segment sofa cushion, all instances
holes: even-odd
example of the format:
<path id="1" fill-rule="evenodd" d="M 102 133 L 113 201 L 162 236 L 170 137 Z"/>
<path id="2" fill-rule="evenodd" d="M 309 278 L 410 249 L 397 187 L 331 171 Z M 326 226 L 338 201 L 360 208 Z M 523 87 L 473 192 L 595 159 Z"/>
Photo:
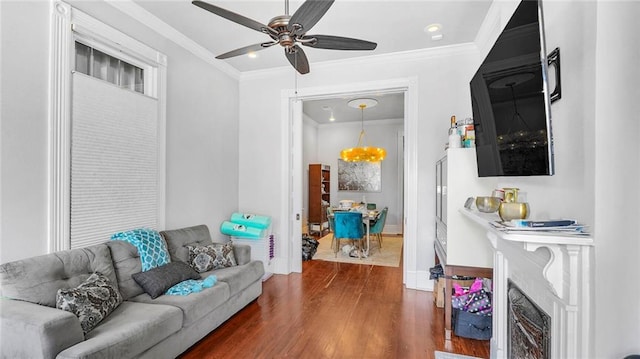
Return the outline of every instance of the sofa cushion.
<path id="1" fill-rule="evenodd" d="M 85 337 L 77 317 L 72 313 L 49 307 L 19 300 L 13 300 L 2 298 L 0 302 L 0 358 L 55 358 L 56 354 L 63 350 L 80 342 L 84 341 Z"/>
<path id="2" fill-rule="evenodd" d="M 59 353 L 57 358 L 129 358 L 136 357 L 158 343 L 164 340 L 181 329 L 182 325 L 182 313 L 180 309 L 171 306 L 155 304 L 147 304 L 124 301 L 116 310 L 91 332 L 87 334 L 85 340 Z"/>
<path id="3" fill-rule="evenodd" d="M 215 269 L 229 267 L 237 265 L 234 253 L 234 249 L 232 243 L 216 243 L 205 246 L 194 246 L 188 245 L 187 247 L 189 251 L 189 263 L 196 271 L 200 273 Z"/>
<path id="4" fill-rule="evenodd" d="M 232 296 L 243 290 L 256 281 L 261 281 L 264 274 L 264 267 L 261 261 L 252 261 L 247 264 L 231 267 L 223 268 L 200 274 L 205 277 L 211 274 L 216 275 L 219 283 L 228 283 L 230 290 L 230 295 Z"/>
<path id="5" fill-rule="evenodd" d="M 117 280 L 109 248 L 104 244 L 57 252 L 7 263 L 0 265 L 0 295 L 10 298 L 22 300 L 55 308 L 56 302 L 56 296 L 58 289 L 76 287 L 86 280 L 93 272 L 100 272 L 111 280 L 115 284 Z"/>
<path id="6" fill-rule="evenodd" d="M 93 273 L 85 282 L 81 283 L 78 287 L 65 289 L 59 289 L 57 293 L 56 308 L 73 313 L 79 318 L 82 329 L 85 334 L 89 332 L 122 303 L 122 296 L 112 282 L 106 277 L 99 273 Z"/>
<path id="7" fill-rule="evenodd" d="M 235 258 L 238 265 L 243 265 L 249 263 L 251 260 L 251 246 L 245 244 L 241 244 L 234 242 L 233 241 L 233 246 L 234 250 Z"/>
<path id="8" fill-rule="evenodd" d="M 169 255 L 165 241 L 158 232 L 152 229 L 142 228 L 116 233 L 111 236 L 111 240 L 119 240 L 128 242 L 136 247 L 140 256 L 142 271 L 146 271 L 166 264 L 171 261 Z"/>
<path id="9" fill-rule="evenodd" d="M 205 246 L 213 243 L 211 237 L 208 227 L 205 225 L 200 225 L 178 229 L 159 232 L 165 240 L 172 260 L 175 261 L 181 261 L 189 264 L 189 251 L 187 247 L 188 245 L 195 246 Z"/>
<path id="10" fill-rule="evenodd" d="M 200 275 L 191 268 L 188 264 L 181 262 L 172 262 L 165 265 L 154 268 L 148 271 L 133 274 L 133 278 L 144 290 L 153 299 L 154 299 L 166 292 L 170 288 L 176 284 L 189 279 L 201 279 Z"/>
<path id="11" fill-rule="evenodd" d="M 133 302 L 149 303 L 170 305 L 181 309 L 183 314 L 183 326 L 188 327 L 230 299 L 230 293 L 228 284 L 218 282 L 212 287 L 206 288 L 199 292 L 192 293 L 188 295 L 162 295 L 154 300 L 146 293 L 129 299 Z"/>
<path id="12" fill-rule="evenodd" d="M 141 263 L 137 249 L 130 243 L 123 241 L 110 241 L 105 244 L 110 248 L 113 261 L 113 265 L 119 289 L 125 301 L 132 297 L 142 294 L 144 292 L 143 288 L 136 283 L 132 276 L 133 274 L 141 272 Z"/>

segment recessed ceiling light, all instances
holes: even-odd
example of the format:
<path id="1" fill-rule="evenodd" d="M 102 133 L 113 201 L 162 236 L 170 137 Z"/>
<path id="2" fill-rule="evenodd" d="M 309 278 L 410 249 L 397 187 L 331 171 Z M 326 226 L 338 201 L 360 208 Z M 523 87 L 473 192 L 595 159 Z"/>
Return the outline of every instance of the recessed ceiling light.
<path id="1" fill-rule="evenodd" d="M 428 33 L 432 33 L 440 31 L 442 29 L 442 25 L 441 24 L 433 23 L 435 24 L 431 24 L 426 27 L 425 27 L 424 31 Z"/>
<path id="2" fill-rule="evenodd" d="M 335 120 L 335 118 L 332 112 L 330 118 L 329 116 L 329 121 L 332 122 L 336 121 Z"/>
<path id="3" fill-rule="evenodd" d="M 247 53 L 247 55 L 248 57 L 254 59 L 252 58 L 257 58 L 258 54 L 257 56 L 257 53 L 252 51 L 252 52 Z"/>

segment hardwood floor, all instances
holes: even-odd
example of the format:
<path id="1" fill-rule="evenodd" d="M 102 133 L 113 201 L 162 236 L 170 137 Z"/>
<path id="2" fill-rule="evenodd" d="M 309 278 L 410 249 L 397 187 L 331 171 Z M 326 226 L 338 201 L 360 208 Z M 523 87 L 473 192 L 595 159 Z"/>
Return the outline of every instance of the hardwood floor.
<path id="1" fill-rule="evenodd" d="M 443 309 L 434 307 L 432 292 L 405 289 L 402 283 L 402 268 L 315 261 L 303 262 L 303 274 L 274 275 L 264 283 L 261 296 L 183 354 L 182 359 L 212 358 L 434 358 L 434 351 L 445 351 L 483 358 L 489 358 L 489 342 L 455 337 L 445 345 Z"/>

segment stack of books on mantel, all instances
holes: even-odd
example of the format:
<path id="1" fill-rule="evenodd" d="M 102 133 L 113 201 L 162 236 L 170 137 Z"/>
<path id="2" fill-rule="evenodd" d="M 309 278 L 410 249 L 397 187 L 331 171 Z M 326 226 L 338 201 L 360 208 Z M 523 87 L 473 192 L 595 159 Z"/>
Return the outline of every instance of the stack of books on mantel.
<path id="1" fill-rule="evenodd" d="M 494 221 L 490 222 L 493 227 L 501 231 L 508 232 L 521 232 L 537 233 L 541 234 L 544 233 L 562 235 L 589 235 L 585 225 L 579 224 L 576 220 L 564 219 L 558 219 L 554 220 L 522 220 L 500 221 Z"/>

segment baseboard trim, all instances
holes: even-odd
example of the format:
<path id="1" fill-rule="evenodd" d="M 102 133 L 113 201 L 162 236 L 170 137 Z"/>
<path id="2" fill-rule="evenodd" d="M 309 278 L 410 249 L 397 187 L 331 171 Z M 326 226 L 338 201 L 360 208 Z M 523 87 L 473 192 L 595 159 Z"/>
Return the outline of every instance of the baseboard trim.
<path id="1" fill-rule="evenodd" d="M 397 225 L 395 225 L 385 224 L 385 227 L 383 231 L 383 235 L 402 235 L 402 230 L 401 226 Z"/>
<path id="2" fill-rule="evenodd" d="M 406 279 L 404 283 L 406 288 L 424 291 L 433 291 L 434 286 L 433 285 L 433 281 L 429 279 L 430 272 L 426 271 L 407 271 Z"/>
<path id="3" fill-rule="evenodd" d="M 426 291 L 433 291 L 434 287 L 434 285 L 433 280 L 429 279 L 430 275 L 430 271 L 418 271 L 417 282 L 417 288 L 415 289 Z"/>

